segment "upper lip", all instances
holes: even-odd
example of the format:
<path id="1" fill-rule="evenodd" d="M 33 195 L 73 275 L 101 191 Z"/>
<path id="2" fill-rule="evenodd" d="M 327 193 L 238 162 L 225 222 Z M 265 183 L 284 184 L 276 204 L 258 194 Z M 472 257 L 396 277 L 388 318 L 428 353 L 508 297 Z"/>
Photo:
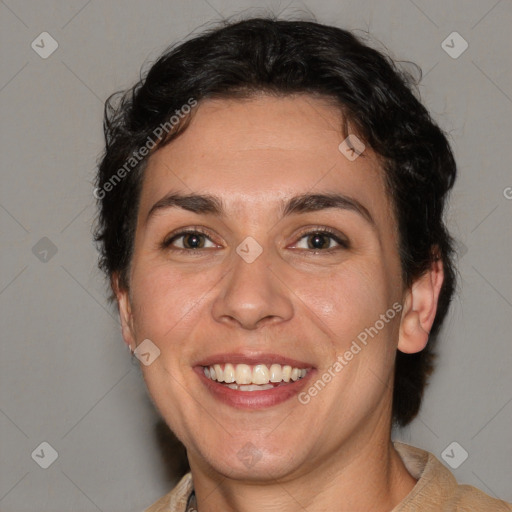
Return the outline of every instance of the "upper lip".
<path id="1" fill-rule="evenodd" d="M 252 365 L 263 364 L 269 365 L 274 364 L 288 365 L 296 368 L 303 369 L 313 368 L 313 365 L 309 363 L 284 356 L 279 354 L 271 353 L 244 353 L 238 352 L 236 353 L 225 353 L 212 355 L 198 361 L 194 366 L 211 366 L 215 364 L 223 364 L 227 363 Z"/>

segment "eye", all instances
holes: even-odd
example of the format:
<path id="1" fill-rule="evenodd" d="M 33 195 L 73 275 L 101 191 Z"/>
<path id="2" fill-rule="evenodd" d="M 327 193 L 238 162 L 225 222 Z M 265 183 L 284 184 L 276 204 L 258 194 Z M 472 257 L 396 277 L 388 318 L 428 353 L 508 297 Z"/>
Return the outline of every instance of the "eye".
<path id="1" fill-rule="evenodd" d="M 330 252 L 338 249 L 339 248 L 348 248 L 350 243 L 342 237 L 329 229 L 324 228 L 307 231 L 309 232 L 301 234 L 299 241 L 294 247 L 300 249 L 314 251 Z"/>
<path id="2" fill-rule="evenodd" d="M 302 233 L 299 237 L 299 241 L 291 248 L 319 252 L 330 252 L 349 247 L 349 242 L 341 235 L 326 228 L 318 228 Z M 197 228 L 184 230 L 171 234 L 162 242 L 161 247 L 165 249 L 188 252 L 194 252 L 200 249 L 210 249 L 219 247 L 208 235 Z"/>
<path id="3" fill-rule="evenodd" d="M 178 250 L 191 251 L 199 249 L 205 249 L 218 247 L 207 235 L 196 229 L 192 230 L 184 230 L 173 234 L 166 238 L 162 244 L 162 248 L 174 248 Z"/>

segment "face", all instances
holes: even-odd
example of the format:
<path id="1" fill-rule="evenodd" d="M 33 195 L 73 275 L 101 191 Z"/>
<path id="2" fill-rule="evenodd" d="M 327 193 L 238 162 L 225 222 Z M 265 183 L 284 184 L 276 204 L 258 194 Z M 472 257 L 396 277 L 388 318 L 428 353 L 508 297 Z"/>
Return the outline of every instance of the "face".
<path id="1" fill-rule="evenodd" d="M 191 466 L 237 478 L 265 480 L 305 474 L 372 437 L 378 431 L 388 431 L 391 411 L 392 377 L 401 315 L 397 307 L 404 299 L 395 222 L 378 160 L 368 148 L 354 161 L 341 151 L 343 118 L 338 110 L 323 100 L 306 95 L 272 99 L 264 95 L 245 100 L 206 100 L 200 104 L 184 134 L 150 156 L 142 187 L 128 291 L 119 293 L 125 339 L 134 346 L 149 338 L 161 353 L 149 366 L 141 365 L 150 394 L 165 420 L 187 447 Z M 181 196 L 205 196 L 185 199 Z"/>

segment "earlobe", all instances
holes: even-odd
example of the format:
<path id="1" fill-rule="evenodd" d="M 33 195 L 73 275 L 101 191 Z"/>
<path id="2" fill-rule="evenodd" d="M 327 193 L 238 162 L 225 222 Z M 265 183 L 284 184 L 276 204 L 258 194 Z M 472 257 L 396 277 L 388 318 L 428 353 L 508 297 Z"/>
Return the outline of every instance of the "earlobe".
<path id="1" fill-rule="evenodd" d="M 444 277 L 443 266 L 441 259 L 437 259 L 432 264 L 429 270 L 414 281 L 406 296 L 402 313 L 399 336 L 398 350 L 405 353 L 414 353 L 419 352 L 425 348 L 429 338 L 429 334 L 435 319 L 439 297 Z"/>
<path id="2" fill-rule="evenodd" d="M 123 339 L 132 351 L 136 349 L 135 337 L 133 331 L 132 313 L 129 292 L 126 288 L 121 286 L 119 276 L 117 273 L 112 276 L 112 288 L 116 296 L 120 316 Z"/>

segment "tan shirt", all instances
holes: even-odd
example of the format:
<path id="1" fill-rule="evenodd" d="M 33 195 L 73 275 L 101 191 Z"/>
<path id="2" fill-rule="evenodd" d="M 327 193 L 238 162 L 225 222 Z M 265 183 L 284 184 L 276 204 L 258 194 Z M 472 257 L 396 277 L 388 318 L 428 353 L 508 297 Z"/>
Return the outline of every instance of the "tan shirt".
<path id="1" fill-rule="evenodd" d="M 452 474 L 434 455 L 421 449 L 398 442 L 393 442 L 408 471 L 418 481 L 414 487 L 401 503 L 396 506 L 391 512 L 512 512 L 512 505 L 503 501 L 492 498 L 476 488 L 468 485 L 459 485 Z M 144 512 L 186 512 L 187 502 L 193 490 L 193 483 L 191 473 L 187 473 L 181 480 L 175 488 L 151 506 Z"/>

